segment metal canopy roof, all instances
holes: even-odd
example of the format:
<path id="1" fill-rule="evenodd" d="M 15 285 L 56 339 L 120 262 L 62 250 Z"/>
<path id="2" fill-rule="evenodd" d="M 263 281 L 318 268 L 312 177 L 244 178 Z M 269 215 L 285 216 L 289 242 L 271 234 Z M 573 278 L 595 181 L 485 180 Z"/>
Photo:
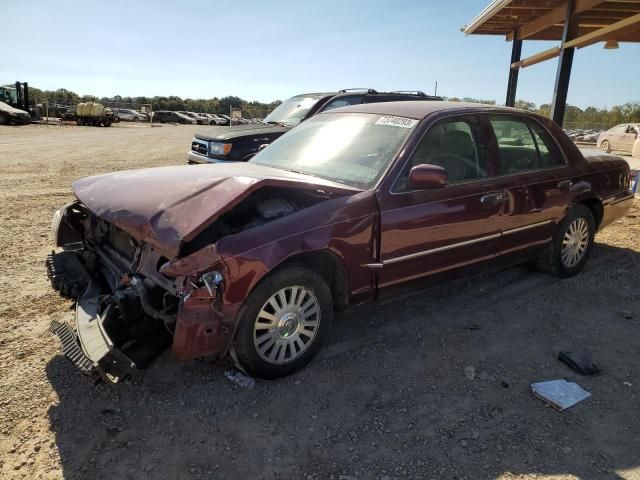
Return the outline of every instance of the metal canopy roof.
<path id="1" fill-rule="evenodd" d="M 506 100 L 506 106 L 514 106 L 518 80 L 518 74 L 520 69 L 557 57 L 559 58 L 553 95 L 551 113 L 553 120 L 561 126 L 563 121 L 574 53 L 576 49 L 604 41 L 607 49 L 618 48 L 618 42 L 640 42 L 640 0 L 494 0 L 462 29 L 465 34 L 494 35 L 505 35 L 507 41 L 512 41 L 512 49 Z M 522 44 L 524 40 L 542 40 L 559 41 L 559 45 L 533 55 L 521 60 Z"/>
<path id="2" fill-rule="evenodd" d="M 489 5 L 466 25 L 462 30 L 465 34 L 504 35 L 507 40 L 519 39 L 542 40 L 561 40 L 567 8 L 567 0 L 493 0 Z M 577 48 L 603 40 L 616 40 L 620 42 L 640 42 L 640 0 L 575 0 L 573 11 L 579 15 L 576 39 L 588 35 L 598 37 L 594 41 L 590 41 L 584 45 L 576 44 Z"/>

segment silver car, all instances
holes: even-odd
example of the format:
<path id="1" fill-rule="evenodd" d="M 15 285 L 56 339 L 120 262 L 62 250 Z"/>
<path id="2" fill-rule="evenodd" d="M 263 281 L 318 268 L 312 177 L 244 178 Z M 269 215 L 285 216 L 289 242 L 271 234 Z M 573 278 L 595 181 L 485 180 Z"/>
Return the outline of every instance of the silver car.
<path id="1" fill-rule="evenodd" d="M 136 122 L 145 121 L 149 121 L 149 117 L 141 113 L 131 109 L 117 108 L 119 109 L 114 109 L 114 114 L 117 121 L 131 121 Z"/>
<path id="2" fill-rule="evenodd" d="M 640 124 L 621 124 L 615 126 L 608 130 L 602 133 L 598 136 L 597 145 L 601 150 L 608 153 L 614 151 L 622 152 L 631 154 L 634 149 L 634 145 L 636 142 L 640 142 L 639 138 L 640 130 Z"/>

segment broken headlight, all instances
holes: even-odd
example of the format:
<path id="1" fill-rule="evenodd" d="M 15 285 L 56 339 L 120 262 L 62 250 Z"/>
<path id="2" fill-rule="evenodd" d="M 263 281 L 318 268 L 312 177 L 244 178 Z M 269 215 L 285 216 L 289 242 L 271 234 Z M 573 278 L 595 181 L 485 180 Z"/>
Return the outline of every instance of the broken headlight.
<path id="1" fill-rule="evenodd" d="M 216 155 L 227 155 L 231 150 L 232 144 L 228 143 L 216 142 L 209 142 L 209 154 Z"/>

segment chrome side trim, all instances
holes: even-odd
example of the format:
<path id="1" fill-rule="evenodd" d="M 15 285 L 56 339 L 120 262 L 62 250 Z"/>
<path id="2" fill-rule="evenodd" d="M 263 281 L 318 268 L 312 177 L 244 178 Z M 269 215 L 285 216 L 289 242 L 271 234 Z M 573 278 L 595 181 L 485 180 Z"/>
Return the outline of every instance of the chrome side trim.
<path id="1" fill-rule="evenodd" d="M 527 230 L 546 225 L 551 224 L 553 220 L 547 220 L 512 229 L 499 233 L 477 238 L 470 240 L 418 252 L 411 254 L 384 260 L 380 263 L 373 263 L 365 265 L 368 267 L 377 269 L 385 266 L 412 259 L 456 248 L 470 245 L 494 239 L 501 238 L 502 236 Z"/>
<path id="2" fill-rule="evenodd" d="M 376 262 L 372 263 L 366 264 L 363 266 L 372 269 L 379 269 L 383 267 L 385 265 L 381 262 Z"/>
<path id="3" fill-rule="evenodd" d="M 466 241 L 427 250 L 403 256 L 393 258 L 382 262 L 384 266 L 387 265 L 396 263 L 427 255 L 444 251 L 485 241 L 500 238 L 502 234 L 498 233 Z"/>
<path id="4" fill-rule="evenodd" d="M 550 220 L 545 220 L 547 221 L 543 221 L 528 225 L 504 231 L 502 235 L 506 235 L 523 231 L 524 231 L 549 224 L 553 222 Z"/>

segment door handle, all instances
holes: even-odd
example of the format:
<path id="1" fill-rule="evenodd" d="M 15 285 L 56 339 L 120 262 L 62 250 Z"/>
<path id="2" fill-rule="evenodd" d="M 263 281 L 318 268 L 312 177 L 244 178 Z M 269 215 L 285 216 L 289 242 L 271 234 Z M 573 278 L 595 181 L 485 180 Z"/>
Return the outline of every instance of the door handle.
<path id="1" fill-rule="evenodd" d="M 491 194 L 488 194 L 481 197 L 480 201 L 483 208 L 493 208 L 499 205 L 503 199 L 503 195 L 500 193 L 495 193 Z"/>
<path id="2" fill-rule="evenodd" d="M 565 181 L 560 181 L 557 185 L 558 188 L 563 191 L 568 192 L 570 191 L 573 185 L 572 181 L 570 180 L 563 180 Z"/>

